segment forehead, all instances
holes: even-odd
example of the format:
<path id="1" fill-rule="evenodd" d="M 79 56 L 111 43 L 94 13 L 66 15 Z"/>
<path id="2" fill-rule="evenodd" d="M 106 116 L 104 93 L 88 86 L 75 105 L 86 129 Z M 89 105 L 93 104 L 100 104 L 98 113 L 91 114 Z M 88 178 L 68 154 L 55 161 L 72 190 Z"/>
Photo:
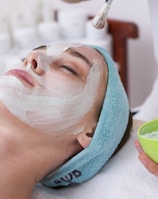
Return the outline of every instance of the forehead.
<path id="1" fill-rule="evenodd" d="M 80 46 L 82 47 L 74 48 L 75 49 L 79 52 L 83 54 L 85 56 L 90 60 L 92 61 L 92 60 L 96 59 L 97 60 L 104 61 L 104 60 L 101 54 L 96 50 L 88 46 Z"/>
<path id="2" fill-rule="evenodd" d="M 66 52 L 71 53 L 74 51 L 74 52 L 78 52 L 86 58 L 91 62 L 93 60 L 99 60 L 105 64 L 105 61 L 102 55 L 96 50 L 88 46 L 82 44 L 68 43 L 58 43 L 58 42 L 52 45 L 46 45 L 40 46 L 34 49 L 36 51 L 41 51 L 45 53 L 50 56 L 56 57 Z"/>

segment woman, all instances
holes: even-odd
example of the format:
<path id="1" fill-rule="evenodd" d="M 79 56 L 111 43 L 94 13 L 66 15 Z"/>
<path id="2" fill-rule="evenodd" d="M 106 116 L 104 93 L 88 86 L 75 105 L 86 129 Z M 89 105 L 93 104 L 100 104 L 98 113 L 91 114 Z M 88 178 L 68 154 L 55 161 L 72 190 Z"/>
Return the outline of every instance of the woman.
<path id="1" fill-rule="evenodd" d="M 0 127 L 1 137 L 1 152 L 0 156 L 1 160 L 0 168 L 2 181 L 0 183 L 0 191 L 2 199 L 28 199 L 36 183 L 40 182 L 49 187 L 67 186 L 84 182 L 95 176 L 120 146 L 119 144 L 125 141 L 131 125 L 129 113 L 129 106 L 126 94 L 114 64 L 111 58 L 105 50 L 96 46 L 88 46 L 80 44 L 68 43 L 58 43 L 53 45 L 40 47 L 32 51 L 21 64 L 14 66 L 5 72 L 0 79 L 0 83 L 1 93 L 0 92 L 1 107 L 0 111 L 3 116 Z"/>

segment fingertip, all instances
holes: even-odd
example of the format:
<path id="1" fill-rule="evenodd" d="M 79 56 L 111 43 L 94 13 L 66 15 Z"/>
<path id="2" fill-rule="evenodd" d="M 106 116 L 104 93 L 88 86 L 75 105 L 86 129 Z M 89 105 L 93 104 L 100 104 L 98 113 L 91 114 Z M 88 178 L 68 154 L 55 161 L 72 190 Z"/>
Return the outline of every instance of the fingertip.
<path id="1" fill-rule="evenodd" d="M 142 153 L 143 151 L 143 150 L 138 140 L 135 140 L 134 145 L 135 143 L 135 146 L 139 153 Z"/>

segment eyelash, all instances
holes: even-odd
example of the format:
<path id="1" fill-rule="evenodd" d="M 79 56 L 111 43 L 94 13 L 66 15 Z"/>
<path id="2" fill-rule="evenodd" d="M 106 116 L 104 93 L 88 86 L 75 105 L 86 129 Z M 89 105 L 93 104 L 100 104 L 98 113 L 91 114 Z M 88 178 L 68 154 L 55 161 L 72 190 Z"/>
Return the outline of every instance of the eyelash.
<path id="1" fill-rule="evenodd" d="M 67 70 L 73 74 L 77 76 L 78 76 L 77 72 L 70 67 L 65 65 L 61 65 L 61 67 Z"/>

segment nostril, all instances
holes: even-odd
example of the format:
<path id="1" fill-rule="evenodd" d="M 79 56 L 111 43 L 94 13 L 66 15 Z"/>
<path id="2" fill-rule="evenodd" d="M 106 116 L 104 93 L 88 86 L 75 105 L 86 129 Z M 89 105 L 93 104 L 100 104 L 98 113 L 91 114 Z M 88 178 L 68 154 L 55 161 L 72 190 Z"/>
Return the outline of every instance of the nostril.
<path id="1" fill-rule="evenodd" d="M 37 62 L 34 58 L 32 61 L 32 65 L 35 70 L 37 67 Z"/>

